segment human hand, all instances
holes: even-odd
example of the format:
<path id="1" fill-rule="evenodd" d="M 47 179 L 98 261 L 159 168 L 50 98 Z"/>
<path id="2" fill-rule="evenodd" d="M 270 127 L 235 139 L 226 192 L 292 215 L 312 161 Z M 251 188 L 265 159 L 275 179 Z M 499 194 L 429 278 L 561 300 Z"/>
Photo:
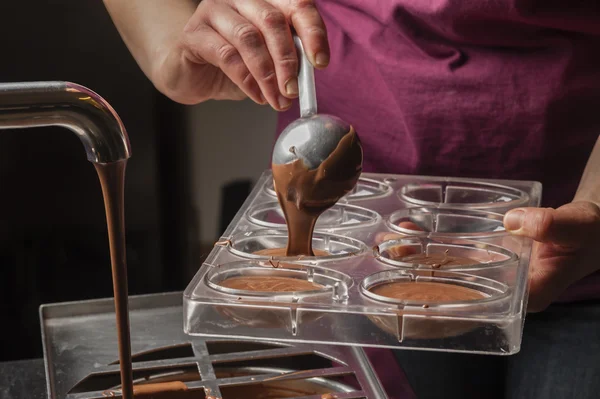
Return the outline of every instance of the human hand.
<path id="1" fill-rule="evenodd" d="M 169 43 L 159 54 L 152 68 L 151 79 L 161 92 L 175 101 L 186 104 L 194 104 L 210 99 L 225 99 L 238 100 L 248 97 L 260 104 L 269 103 L 275 110 L 285 110 L 291 106 L 291 98 L 298 97 L 298 59 L 292 36 L 292 27 L 303 42 L 308 58 L 316 68 L 324 68 L 329 62 L 329 50 L 325 25 L 312 0 L 202 0 L 175 43 Z"/>
<path id="2" fill-rule="evenodd" d="M 532 312 L 542 311 L 561 295 L 569 286 L 584 277 L 600 269 L 600 208 L 595 203 L 584 201 L 568 203 L 556 209 L 548 208 L 520 208 L 512 210 L 505 215 L 504 222 L 505 228 L 514 235 L 528 237 L 535 239 L 530 266 L 530 289 L 528 310 Z"/>

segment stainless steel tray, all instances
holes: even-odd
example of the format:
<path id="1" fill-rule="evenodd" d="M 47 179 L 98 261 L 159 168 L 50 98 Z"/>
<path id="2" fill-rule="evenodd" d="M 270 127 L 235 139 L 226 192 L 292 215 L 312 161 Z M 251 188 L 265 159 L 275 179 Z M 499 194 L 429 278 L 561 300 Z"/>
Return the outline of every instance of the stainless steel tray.
<path id="1" fill-rule="evenodd" d="M 183 331 L 182 293 L 166 293 L 130 297 L 130 312 L 134 378 L 143 378 L 150 373 L 162 370 L 180 370 L 184 368 L 196 370 L 200 377 L 197 381 L 185 382 L 189 389 L 216 398 L 221 398 L 220 386 L 251 384 L 268 381 L 306 379 L 316 382 L 353 374 L 361 388 L 335 393 L 335 398 L 383 398 L 387 397 L 364 352 L 359 348 L 351 347 L 312 345 L 297 345 L 225 339 L 203 339 L 186 335 Z M 120 393 L 115 388 L 118 384 L 118 359 L 114 308 L 112 298 L 65 303 L 42 305 L 40 311 L 48 399 L 80 399 L 102 398 Z M 321 359 L 317 367 L 303 367 L 301 371 L 286 372 L 279 368 L 265 367 L 265 359 L 290 359 L 289 364 L 294 365 L 299 356 L 316 356 Z M 240 361 L 251 367 L 256 363 L 260 374 L 220 379 L 216 377 L 214 366 L 241 365 Z M 321 399 L 321 394 L 304 398 Z"/>

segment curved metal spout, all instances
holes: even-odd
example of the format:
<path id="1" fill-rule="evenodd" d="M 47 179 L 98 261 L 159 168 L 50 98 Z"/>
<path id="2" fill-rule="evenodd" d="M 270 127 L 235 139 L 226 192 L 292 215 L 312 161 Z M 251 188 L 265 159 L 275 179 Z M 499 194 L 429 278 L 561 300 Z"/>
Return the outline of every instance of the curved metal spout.
<path id="1" fill-rule="evenodd" d="M 131 156 L 130 144 L 125 128 L 116 112 L 102 97 L 85 87 L 69 82 L 32 82 L 30 83 L 6 83 L 0 84 L 0 129 L 37 127 L 44 126 L 61 126 L 71 130 L 79 137 L 83 144 L 89 161 L 95 163 L 109 163 L 127 159 Z"/>

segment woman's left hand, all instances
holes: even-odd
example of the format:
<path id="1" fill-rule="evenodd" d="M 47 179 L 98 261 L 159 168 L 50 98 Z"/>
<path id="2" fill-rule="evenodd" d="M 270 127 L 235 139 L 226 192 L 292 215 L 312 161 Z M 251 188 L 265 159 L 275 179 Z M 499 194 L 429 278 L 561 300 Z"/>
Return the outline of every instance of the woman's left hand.
<path id="1" fill-rule="evenodd" d="M 532 312 L 542 311 L 554 301 L 572 284 L 584 277 L 600 269 L 600 207 L 592 202 L 581 201 L 567 204 L 556 209 L 550 208 L 520 208 L 512 210 L 505 215 L 504 222 L 505 228 L 513 234 L 519 236 L 529 237 L 535 240 L 530 267 L 530 289 L 528 310 Z"/>

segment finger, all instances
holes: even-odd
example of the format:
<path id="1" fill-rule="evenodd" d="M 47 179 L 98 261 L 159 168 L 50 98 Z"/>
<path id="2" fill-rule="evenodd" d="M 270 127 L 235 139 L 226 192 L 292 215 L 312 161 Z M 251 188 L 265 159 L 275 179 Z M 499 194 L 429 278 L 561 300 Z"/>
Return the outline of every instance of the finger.
<path id="1" fill-rule="evenodd" d="M 237 6 L 238 12 L 260 29 L 274 64 L 278 84 L 280 92 L 289 98 L 294 98 L 298 96 L 298 59 L 289 24 L 285 15 L 282 11 L 263 0 L 245 0 L 240 2 Z"/>
<path id="2" fill-rule="evenodd" d="M 550 244 L 535 243 L 532 254 L 529 276 L 529 290 L 528 311 L 533 312 L 539 312 L 544 310 L 560 296 L 569 286 L 583 277 L 586 273 L 574 267 L 577 263 L 572 253 L 558 251 Z"/>
<path id="3" fill-rule="evenodd" d="M 285 110 L 291 106 L 291 100 L 281 94 L 278 86 L 274 64 L 267 48 L 260 30 L 230 7 L 220 4 L 212 5 L 209 21 L 210 25 L 230 43 L 236 48 L 251 74 L 257 82 L 264 96 L 275 110 Z"/>
<path id="4" fill-rule="evenodd" d="M 600 209 L 594 204 L 587 202 L 578 202 L 565 205 L 557 209 L 547 208 L 520 208 L 512 210 L 505 215 L 504 220 L 505 228 L 514 235 L 528 237 L 540 242 L 551 242 L 557 245 L 581 247 L 593 236 L 597 233 L 600 227 Z"/>
<path id="5" fill-rule="evenodd" d="M 400 244 L 389 248 L 386 251 L 390 259 L 397 260 L 402 260 L 405 256 L 413 255 L 418 253 L 417 249 L 411 245 L 404 245 Z"/>
<path id="6" fill-rule="evenodd" d="M 259 104 L 265 104 L 266 101 L 262 94 L 260 87 L 249 71 L 235 47 L 233 46 L 220 35 L 211 28 L 205 25 L 201 25 L 191 30 L 186 30 L 184 38 L 184 55 L 196 63 L 208 63 L 218 68 L 250 98 Z M 225 82 L 215 82 L 215 87 L 224 87 L 227 83 Z M 218 79 L 218 75 L 214 78 Z"/>
<path id="7" fill-rule="evenodd" d="M 324 68 L 329 64 L 330 58 L 330 52 L 326 27 L 324 22 L 319 13 L 314 0 L 290 0 L 288 5 L 283 10 L 287 15 L 301 40 L 308 58 L 311 63 L 317 68 Z"/>

